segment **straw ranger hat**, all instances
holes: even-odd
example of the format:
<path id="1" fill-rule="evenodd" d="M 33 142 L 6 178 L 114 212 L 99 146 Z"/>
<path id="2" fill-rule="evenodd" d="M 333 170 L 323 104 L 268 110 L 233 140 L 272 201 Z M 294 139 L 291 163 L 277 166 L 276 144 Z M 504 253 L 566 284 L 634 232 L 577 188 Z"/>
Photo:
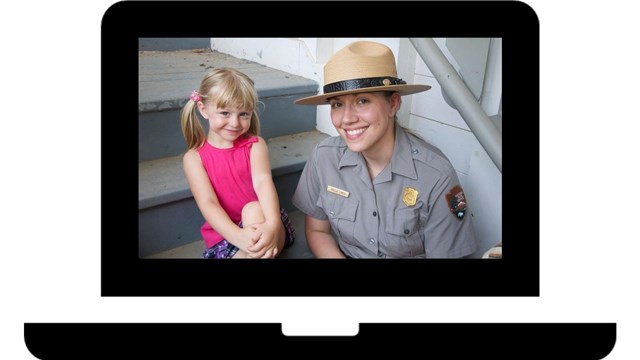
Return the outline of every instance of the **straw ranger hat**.
<path id="1" fill-rule="evenodd" d="M 324 81 L 323 94 L 299 99 L 293 103 L 300 105 L 318 105 L 329 104 L 328 99 L 333 97 L 347 94 L 367 92 L 390 91 L 397 92 L 401 95 L 408 95 L 428 90 L 432 87 L 428 85 L 409 85 L 403 80 L 398 78 L 394 54 L 388 47 L 379 43 L 367 41 L 359 41 L 351 43 L 334 54 L 327 62 L 324 67 Z"/>

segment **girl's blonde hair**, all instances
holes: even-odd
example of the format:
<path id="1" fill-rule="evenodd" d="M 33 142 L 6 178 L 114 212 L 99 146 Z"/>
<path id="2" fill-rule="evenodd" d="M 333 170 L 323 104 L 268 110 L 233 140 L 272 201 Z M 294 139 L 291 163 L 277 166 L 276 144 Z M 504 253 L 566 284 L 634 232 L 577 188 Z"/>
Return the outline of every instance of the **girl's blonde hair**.
<path id="1" fill-rule="evenodd" d="M 222 67 L 213 70 L 204 77 L 197 92 L 202 102 L 206 105 L 210 102 L 218 108 L 222 108 L 230 106 L 242 109 L 251 108 L 252 114 L 250 126 L 246 134 L 252 136 L 258 136 L 260 128 L 259 119 L 257 111 L 258 99 L 254 81 L 245 74 L 232 68 Z M 197 114 L 198 110 L 196 101 L 190 98 L 182 109 L 181 118 L 181 127 L 188 149 L 198 149 L 203 145 L 206 139 L 206 135 L 203 127 Z"/>

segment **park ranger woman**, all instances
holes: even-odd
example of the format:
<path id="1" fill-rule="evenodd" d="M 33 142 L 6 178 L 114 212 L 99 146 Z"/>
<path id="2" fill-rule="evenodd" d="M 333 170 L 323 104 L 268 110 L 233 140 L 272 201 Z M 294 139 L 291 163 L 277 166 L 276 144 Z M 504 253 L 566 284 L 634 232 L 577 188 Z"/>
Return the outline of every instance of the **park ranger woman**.
<path id="1" fill-rule="evenodd" d="M 394 54 L 387 46 L 375 42 L 359 41 L 350 44 L 333 55 L 325 65 L 323 94 L 295 100 L 297 105 L 330 105 L 332 122 L 340 136 L 328 138 L 316 147 L 305 166 L 292 200 L 294 205 L 305 214 L 305 233 L 309 247 L 317 258 L 460 258 L 473 254 L 477 249 L 468 203 L 455 170 L 445 155 L 437 148 L 398 125 L 396 116 L 401 104 L 401 97 L 431 89 L 429 85 L 409 84 L 398 78 Z"/>

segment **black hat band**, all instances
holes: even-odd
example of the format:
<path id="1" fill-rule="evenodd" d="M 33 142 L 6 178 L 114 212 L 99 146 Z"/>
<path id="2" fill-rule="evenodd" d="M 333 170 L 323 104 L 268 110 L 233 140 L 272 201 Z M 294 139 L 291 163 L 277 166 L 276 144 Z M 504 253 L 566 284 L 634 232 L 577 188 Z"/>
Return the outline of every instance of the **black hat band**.
<path id="1" fill-rule="evenodd" d="M 365 78 L 341 81 L 325 85 L 323 88 L 325 94 L 343 91 L 354 90 L 365 88 L 374 87 L 396 85 L 401 85 L 406 84 L 406 81 L 398 78 L 392 77 L 375 77 L 371 78 Z"/>

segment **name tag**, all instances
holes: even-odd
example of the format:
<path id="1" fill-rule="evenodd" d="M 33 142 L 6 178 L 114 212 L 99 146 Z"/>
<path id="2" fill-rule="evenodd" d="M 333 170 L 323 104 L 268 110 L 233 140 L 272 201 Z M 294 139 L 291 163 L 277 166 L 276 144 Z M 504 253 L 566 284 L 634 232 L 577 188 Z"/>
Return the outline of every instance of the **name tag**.
<path id="1" fill-rule="evenodd" d="M 349 197 L 349 192 L 332 186 L 328 186 L 327 189 L 327 191 L 344 197 Z"/>

